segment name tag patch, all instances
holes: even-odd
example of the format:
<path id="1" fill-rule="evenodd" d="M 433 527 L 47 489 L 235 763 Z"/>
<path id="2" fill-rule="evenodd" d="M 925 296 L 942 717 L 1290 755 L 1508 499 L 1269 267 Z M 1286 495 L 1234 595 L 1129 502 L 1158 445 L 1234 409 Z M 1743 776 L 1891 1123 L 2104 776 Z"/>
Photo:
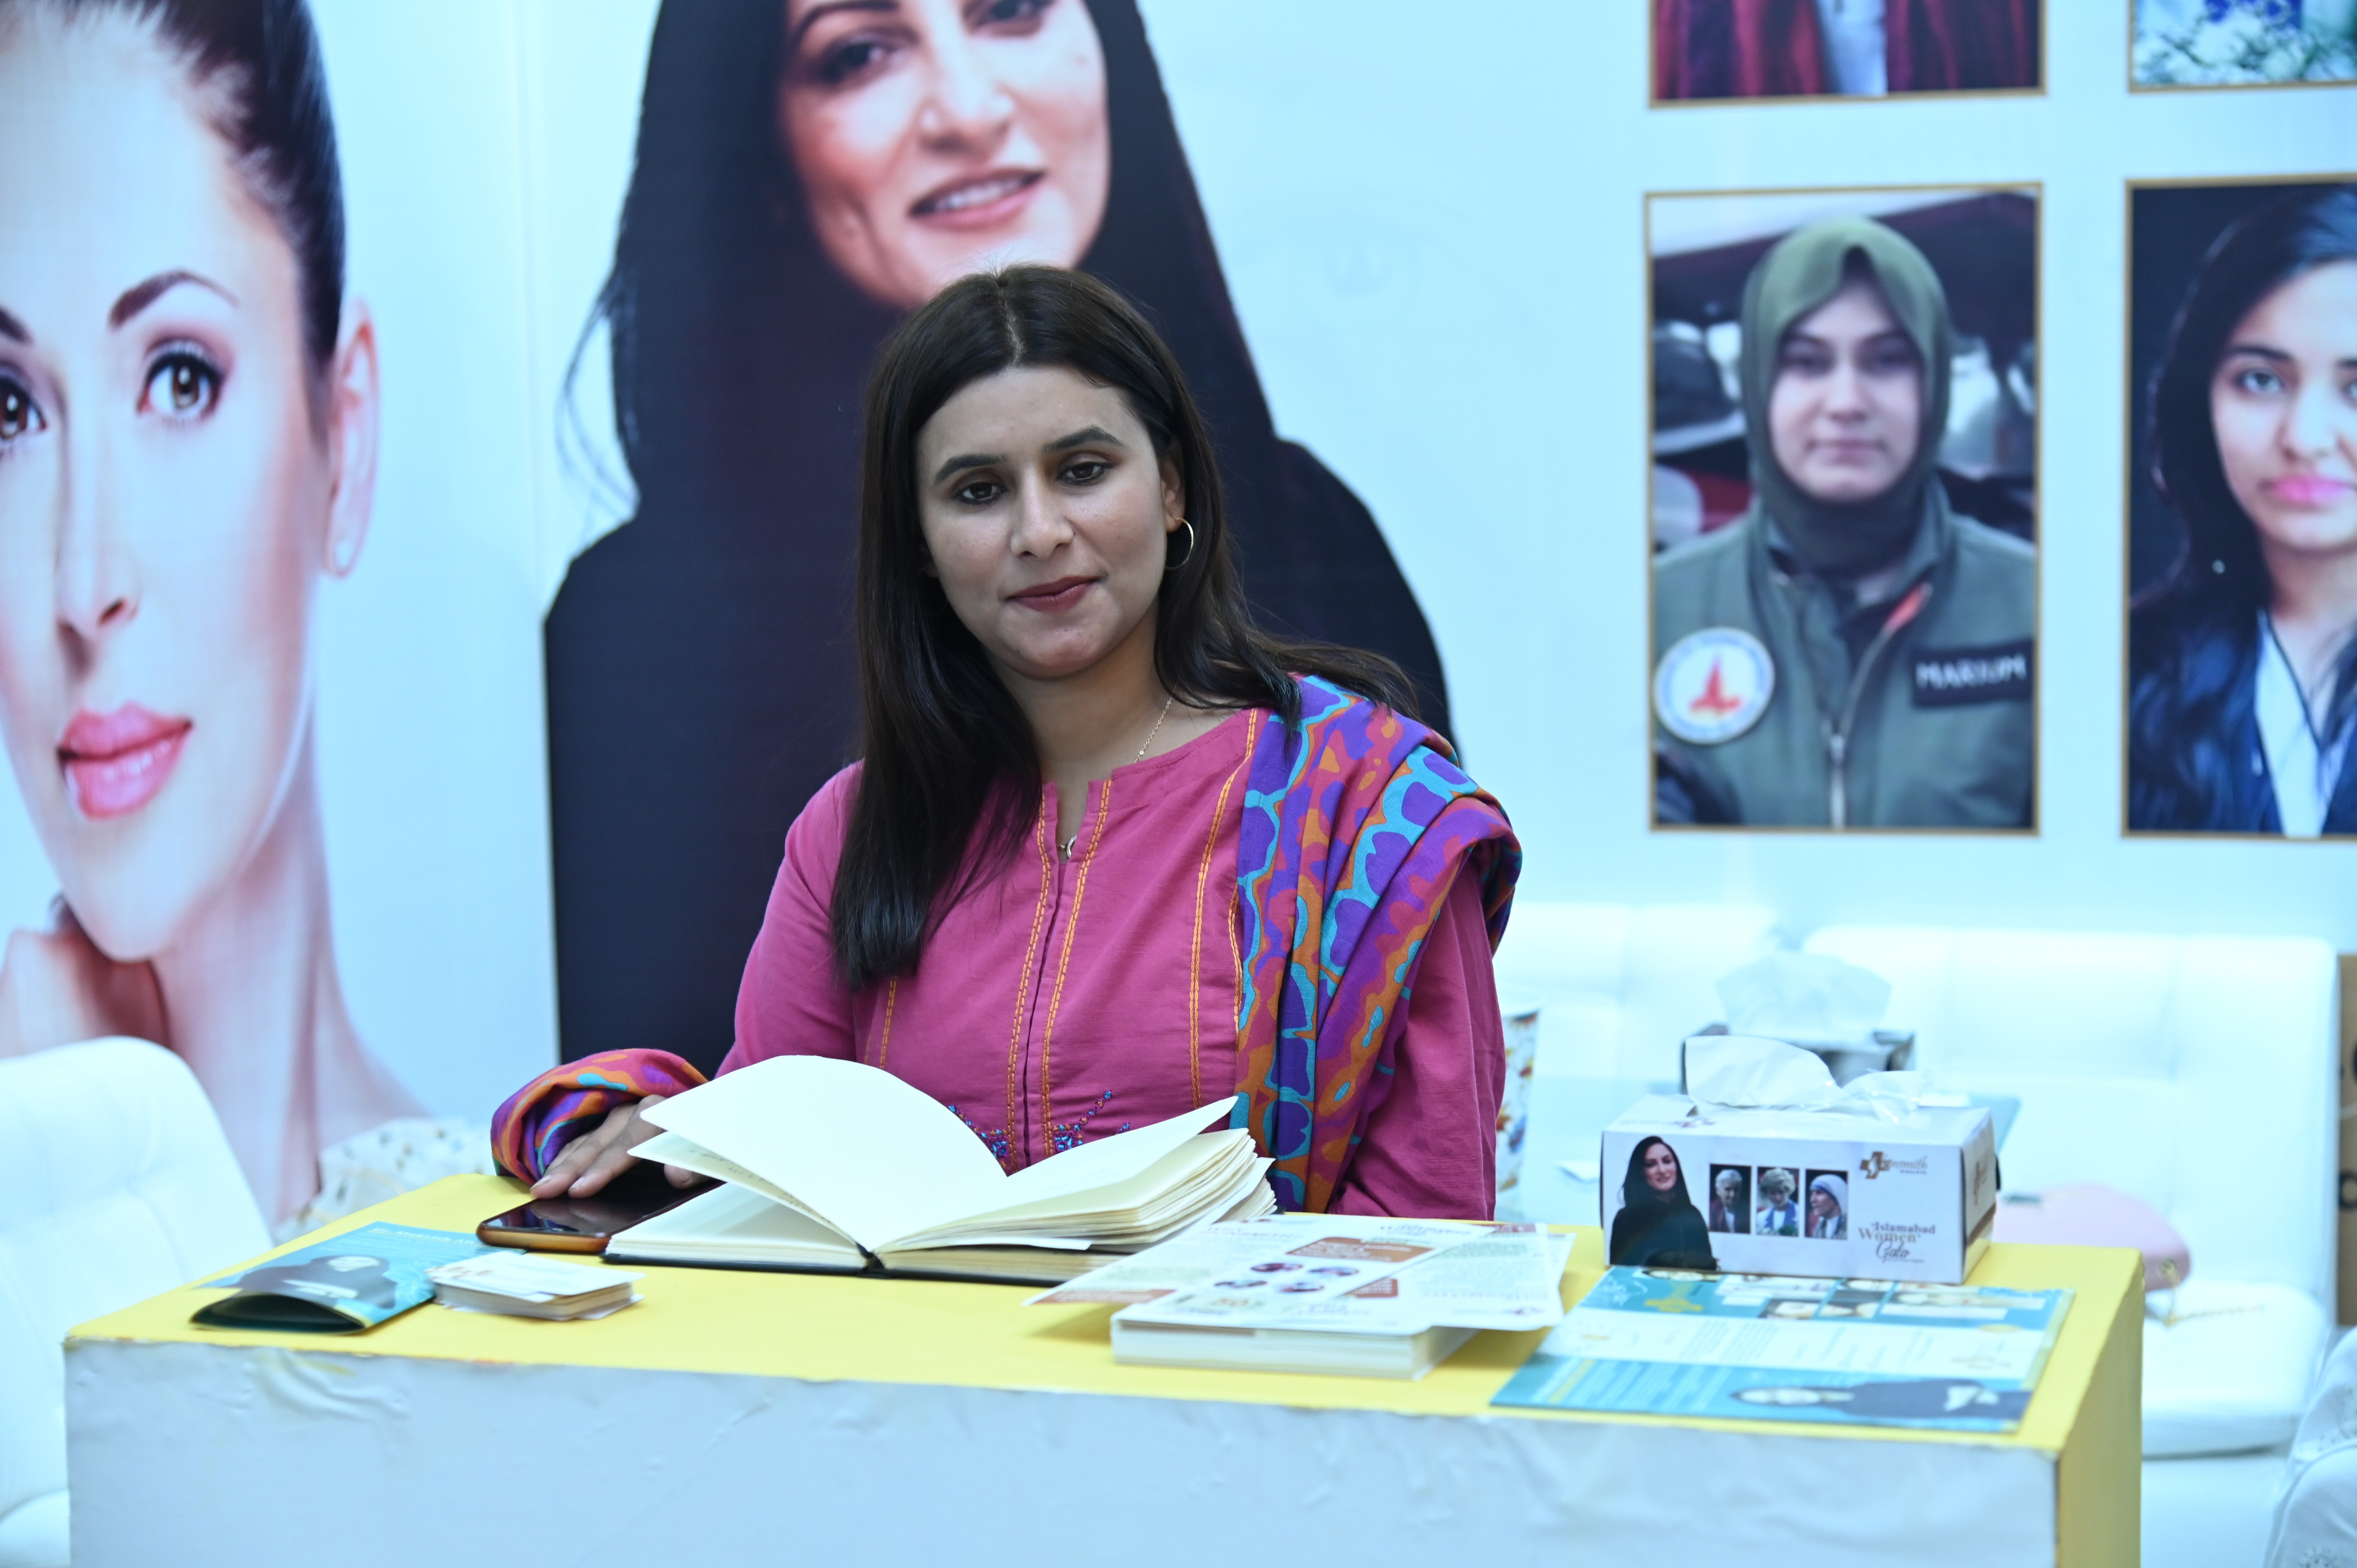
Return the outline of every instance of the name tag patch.
<path id="1" fill-rule="evenodd" d="M 1917 707 L 1941 707 L 2027 699 L 2032 695 L 2033 640 L 2026 639 L 2001 644 L 1965 648 L 1921 650 L 1911 656 L 1913 699 Z"/>

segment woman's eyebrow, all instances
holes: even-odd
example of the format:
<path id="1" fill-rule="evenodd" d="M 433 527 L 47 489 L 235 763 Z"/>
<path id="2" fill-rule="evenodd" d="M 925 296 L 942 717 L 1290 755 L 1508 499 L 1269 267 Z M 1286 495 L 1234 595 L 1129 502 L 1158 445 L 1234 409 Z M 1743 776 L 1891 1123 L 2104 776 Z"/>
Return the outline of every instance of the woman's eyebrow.
<path id="1" fill-rule="evenodd" d="M 937 469 L 932 481 L 937 484 L 942 482 L 954 474 L 964 469 L 1002 465 L 1008 461 L 1004 455 L 970 453 L 954 456 L 943 462 Z"/>
<path id="2" fill-rule="evenodd" d="M 1041 451 L 1051 453 L 1066 451 L 1083 445 L 1102 444 L 1125 447 L 1125 444 L 1103 427 L 1092 424 L 1073 432 L 1046 444 Z"/>
<path id="3" fill-rule="evenodd" d="M 109 312 L 108 324 L 111 329 L 119 328 L 142 312 L 165 294 L 184 284 L 196 285 L 210 291 L 232 306 L 238 304 L 235 296 L 221 285 L 195 273 L 177 269 L 154 275 L 133 286 L 119 296 Z"/>
<path id="4" fill-rule="evenodd" d="M 2221 358 L 2248 356 L 2282 363 L 2293 362 L 2295 356 L 2287 351 L 2264 344 L 2249 343 L 2229 344 Z"/>
<path id="5" fill-rule="evenodd" d="M 28 346 L 34 341 L 32 333 L 16 317 L 4 308 L 0 308 L 0 337 Z"/>
<path id="6" fill-rule="evenodd" d="M 790 60 L 815 22 L 832 14 L 846 12 L 897 13 L 899 8 L 899 0 L 828 0 L 813 7 L 793 28 L 785 44 L 784 53 Z"/>

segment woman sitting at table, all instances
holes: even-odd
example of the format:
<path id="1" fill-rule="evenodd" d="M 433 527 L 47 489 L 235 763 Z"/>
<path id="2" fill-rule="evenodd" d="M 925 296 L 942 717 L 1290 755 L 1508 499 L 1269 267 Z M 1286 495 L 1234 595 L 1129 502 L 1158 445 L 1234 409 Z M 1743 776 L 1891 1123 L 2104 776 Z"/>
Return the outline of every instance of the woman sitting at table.
<path id="1" fill-rule="evenodd" d="M 1467 1219 L 1490 1217 L 1504 1046 L 1491 964 L 1520 863 L 1505 815 L 1413 717 L 1398 670 L 1370 654 L 1276 642 L 1254 628 L 1232 564 L 1222 487 L 1206 425 L 1168 349 L 1122 296 L 1085 274 L 1024 265 L 961 279 L 910 316 L 886 347 L 866 394 L 855 611 L 866 746 L 797 818 L 740 992 L 727 1070 L 783 1053 L 829 1054 L 889 1070 L 948 1105 L 1009 1169 L 1239 1091 L 1281 1208 Z M 500 1164 L 543 1196 L 597 1192 L 655 1130 L 639 1112 L 701 1077 L 671 1053 L 636 1048 L 594 1055 L 545 1073 L 502 1106 L 493 1129 Z"/>

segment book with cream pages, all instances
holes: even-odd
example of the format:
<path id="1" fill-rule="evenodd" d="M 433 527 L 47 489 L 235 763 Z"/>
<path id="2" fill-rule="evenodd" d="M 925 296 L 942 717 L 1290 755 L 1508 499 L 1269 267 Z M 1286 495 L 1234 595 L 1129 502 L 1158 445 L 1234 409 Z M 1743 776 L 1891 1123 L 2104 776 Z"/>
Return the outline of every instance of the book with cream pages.
<path id="1" fill-rule="evenodd" d="M 1247 1132 L 1227 1128 L 1229 1100 L 1077 1146 L 1008 1175 L 954 1112 L 884 1070 L 831 1058 L 784 1057 L 761 1061 L 669 1099 L 644 1114 L 663 1131 L 634 1152 L 716 1178 L 725 1185 L 616 1235 L 605 1251 L 609 1261 L 1046 1283 L 1058 1283 L 1208 1221 L 1274 1212 L 1265 1170 Z"/>

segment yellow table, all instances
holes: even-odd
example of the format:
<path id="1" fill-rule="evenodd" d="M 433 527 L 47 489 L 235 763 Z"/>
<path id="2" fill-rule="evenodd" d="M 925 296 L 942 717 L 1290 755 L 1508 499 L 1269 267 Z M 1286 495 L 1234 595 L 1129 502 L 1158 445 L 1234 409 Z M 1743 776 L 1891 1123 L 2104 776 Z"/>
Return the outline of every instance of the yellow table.
<path id="1" fill-rule="evenodd" d="M 2138 1553 L 2140 1262 L 2133 1251 L 1996 1246 L 1973 1283 L 2078 1293 L 2021 1429 L 2010 1436 L 1493 1409 L 1487 1402 L 1541 1336 L 1485 1333 L 1421 1382 L 1119 1367 L 1110 1360 L 1104 1307 L 1024 1308 L 1026 1288 L 649 1268 L 640 1305 L 597 1322 L 559 1324 L 424 1307 L 360 1337 L 199 1329 L 188 1315 L 219 1294 L 186 1287 L 79 1327 L 66 1345 L 75 1563 L 81 1566 L 524 1561 L 577 1563 L 1038 1562 L 1104 1552 L 1124 1565 L 1317 1556 L 1327 1561 L 1806 1563 L 2136 1564 Z M 326 1228 L 321 1237 L 374 1220 L 459 1230 L 515 1202 L 513 1183 L 457 1176 Z M 1576 1300 L 1603 1266 L 1599 1233 L 1580 1228 L 1565 1289 Z"/>

